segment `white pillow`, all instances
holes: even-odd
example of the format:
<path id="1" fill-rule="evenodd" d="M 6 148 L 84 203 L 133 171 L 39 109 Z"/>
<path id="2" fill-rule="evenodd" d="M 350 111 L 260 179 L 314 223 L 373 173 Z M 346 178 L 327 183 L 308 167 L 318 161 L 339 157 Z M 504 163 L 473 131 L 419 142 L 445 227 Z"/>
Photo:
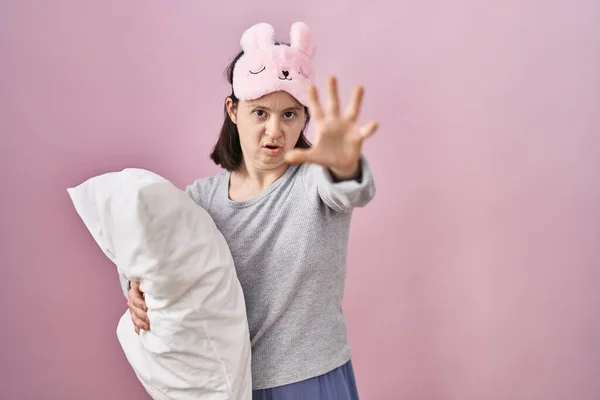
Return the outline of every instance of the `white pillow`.
<path id="1" fill-rule="evenodd" d="M 139 281 L 148 307 L 150 331 L 142 331 L 137 336 L 128 310 L 120 319 L 117 329 L 117 336 L 128 360 L 140 381 L 153 399 L 212 399 L 251 399 L 250 350 L 249 333 L 244 299 L 228 245 L 209 214 L 181 190 L 165 179 L 151 172 L 138 169 L 126 169 L 119 172 L 111 172 L 94 177 L 76 187 L 67 189 L 76 210 L 93 237 L 106 256 L 114 262 L 120 275 L 130 281 Z"/>

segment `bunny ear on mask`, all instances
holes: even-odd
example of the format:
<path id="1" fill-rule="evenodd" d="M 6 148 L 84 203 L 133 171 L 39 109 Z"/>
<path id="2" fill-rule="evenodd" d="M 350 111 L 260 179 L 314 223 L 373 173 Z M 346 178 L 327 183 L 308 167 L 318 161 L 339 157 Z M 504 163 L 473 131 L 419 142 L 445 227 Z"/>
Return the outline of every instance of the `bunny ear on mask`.
<path id="1" fill-rule="evenodd" d="M 259 23 L 245 30 L 242 36 L 240 42 L 243 52 L 250 52 L 254 50 L 264 49 L 274 45 L 275 32 L 273 27 L 267 23 Z"/>
<path id="2" fill-rule="evenodd" d="M 300 51 L 310 58 L 312 59 L 314 55 L 315 51 L 315 47 L 312 33 L 310 29 L 305 23 L 301 22 L 296 22 L 291 26 L 290 35 L 291 43 L 291 47 L 296 49 Z"/>
<path id="3" fill-rule="evenodd" d="M 232 89 L 239 100 L 252 100 L 257 99 L 267 94 L 279 91 L 285 91 L 289 93 L 303 105 L 308 106 L 307 90 L 314 78 L 314 68 L 313 64 L 314 44 L 311 32 L 307 25 L 301 22 L 296 22 L 290 27 L 290 45 L 276 45 L 274 40 L 275 34 L 273 27 L 266 23 L 259 23 L 248 28 L 242 35 L 240 42 L 244 54 L 236 61 L 233 72 Z"/>

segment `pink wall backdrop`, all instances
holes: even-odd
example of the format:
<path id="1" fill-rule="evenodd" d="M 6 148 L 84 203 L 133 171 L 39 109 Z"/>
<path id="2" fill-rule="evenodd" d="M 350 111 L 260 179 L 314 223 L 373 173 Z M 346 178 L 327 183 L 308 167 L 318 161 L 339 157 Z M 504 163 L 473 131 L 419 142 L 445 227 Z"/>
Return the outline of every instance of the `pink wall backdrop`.
<path id="1" fill-rule="evenodd" d="M 0 266 L 0 400 L 147 399 L 120 350 L 115 334 L 116 322 L 127 306 L 118 286 L 116 272 L 94 244 L 71 205 L 65 189 L 93 175 L 130 166 L 152 169 L 181 186 L 218 171 L 207 158 L 222 119 L 222 101 L 228 92 L 222 71 L 237 49 L 241 32 L 255 22 L 266 21 L 275 25 L 279 39 L 286 39 L 291 22 L 302 19 L 314 28 L 318 43 L 319 84 L 331 73 L 339 74 L 345 98 L 355 82 L 367 86 L 364 118 L 378 118 L 382 128 L 366 147 L 379 187 L 375 202 L 356 213 L 352 234 L 345 304 L 360 390 L 365 400 L 592 400 L 600 398 L 600 18 L 599 1 L 393 1 L 234 1 L 12 1 L 0 2 Z"/>

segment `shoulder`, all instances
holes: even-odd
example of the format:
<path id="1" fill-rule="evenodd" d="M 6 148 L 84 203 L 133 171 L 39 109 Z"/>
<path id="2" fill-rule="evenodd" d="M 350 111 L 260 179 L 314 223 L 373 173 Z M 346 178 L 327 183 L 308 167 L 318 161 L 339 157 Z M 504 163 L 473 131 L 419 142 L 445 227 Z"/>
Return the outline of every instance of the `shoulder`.
<path id="1" fill-rule="evenodd" d="M 227 175 L 227 171 L 224 171 L 214 176 L 197 179 L 190 184 L 186 186 L 185 191 L 195 202 L 204 208 L 208 208 L 211 199 L 214 195 L 216 191 L 220 186 L 220 184 L 226 180 Z"/>

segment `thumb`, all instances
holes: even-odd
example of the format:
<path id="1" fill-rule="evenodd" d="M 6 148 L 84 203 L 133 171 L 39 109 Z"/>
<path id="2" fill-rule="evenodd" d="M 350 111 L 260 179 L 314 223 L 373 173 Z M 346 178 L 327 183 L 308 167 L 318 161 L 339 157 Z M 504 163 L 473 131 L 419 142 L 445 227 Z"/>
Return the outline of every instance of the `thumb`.
<path id="1" fill-rule="evenodd" d="M 371 121 L 360 128 L 360 132 L 359 134 L 360 136 L 363 140 L 368 138 L 374 134 L 377 130 L 379 128 L 379 124 L 375 121 Z"/>
<path id="2" fill-rule="evenodd" d="M 284 160 L 291 164 L 297 164 L 310 163 L 314 161 L 314 149 L 293 149 L 285 154 Z"/>

